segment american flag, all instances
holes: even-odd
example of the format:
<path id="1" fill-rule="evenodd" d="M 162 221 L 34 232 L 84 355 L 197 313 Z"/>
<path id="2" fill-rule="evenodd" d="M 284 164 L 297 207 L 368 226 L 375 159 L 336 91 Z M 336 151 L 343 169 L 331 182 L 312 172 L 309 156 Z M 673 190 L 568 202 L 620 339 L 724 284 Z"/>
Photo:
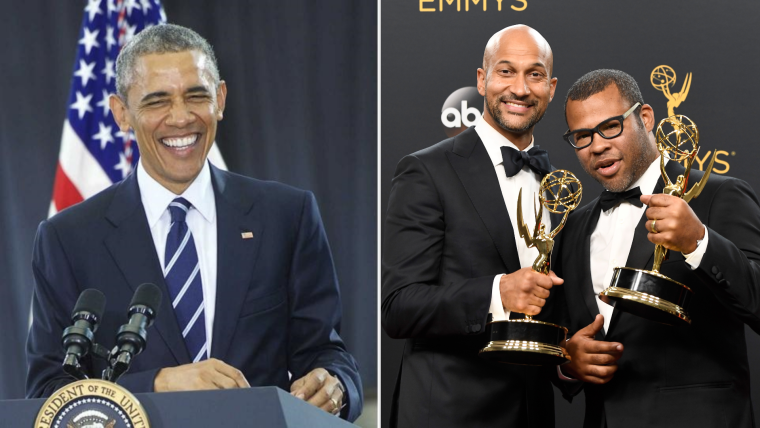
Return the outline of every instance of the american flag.
<path id="1" fill-rule="evenodd" d="M 109 107 L 109 95 L 115 92 L 115 62 L 121 47 L 140 31 L 151 26 L 166 23 L 166 16 L 159 0 L 88 0 L 79 37 L 66 118 L 64 125 L 51 205 L 49 212 L 50 216 L 95 194 L 126 177 L 137 164 L 139 157 L 138 148 L 132 132 L 122 133 L 113 119 Z M 208 157 L 216 166 L 227 169 L 215 143 Z"/>

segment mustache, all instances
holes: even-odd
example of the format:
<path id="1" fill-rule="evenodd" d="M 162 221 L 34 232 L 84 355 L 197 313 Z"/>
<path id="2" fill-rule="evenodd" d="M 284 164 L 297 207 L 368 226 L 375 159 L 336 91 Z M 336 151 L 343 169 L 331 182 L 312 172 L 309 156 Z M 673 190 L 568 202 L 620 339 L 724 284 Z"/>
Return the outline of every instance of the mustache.
<path id="1" fill-rule="evenodd" d="M 498 98 L 500 102 L 517 101 L 519 101 L 528 105 L 529 106 L 535 106 L 538 104 L 537 100 L 533 99 L 529 99 L 529 97 L 518 97 L 512 94 L 513 95 L 503 95 Z"/>

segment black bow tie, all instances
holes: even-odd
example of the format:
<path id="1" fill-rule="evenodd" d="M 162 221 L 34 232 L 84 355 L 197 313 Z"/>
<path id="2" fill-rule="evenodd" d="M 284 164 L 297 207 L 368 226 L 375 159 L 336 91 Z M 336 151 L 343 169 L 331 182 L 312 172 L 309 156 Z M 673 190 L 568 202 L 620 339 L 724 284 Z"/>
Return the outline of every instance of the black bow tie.
<path id="1" fill-rule="evenodd" d="M 519 151 L 511 147 L 506 146 L 502 146 L 501 149 L 503 160 L 503 164 L 507 177 L 511 177 L 515 175 L 526 165 L 537 174 L 542 177 L 551 172 L 551 165 L 549 160 L 548 153 L 544 150 L 539 149 L 539 146 L 535 146 L 528 151 Z"/>
<path id="2" fill-rule="evenodd" d="M 638 207 L 642 207 L 643 203 L 641 202 L 640 197 L 642 194 L 639 187 L 636 187 L 623 192 L 612 192 L 605 190 L 600 197 L 600 201 L 603 211 L 607 211 L 622 202 L 626 201 Z"/>

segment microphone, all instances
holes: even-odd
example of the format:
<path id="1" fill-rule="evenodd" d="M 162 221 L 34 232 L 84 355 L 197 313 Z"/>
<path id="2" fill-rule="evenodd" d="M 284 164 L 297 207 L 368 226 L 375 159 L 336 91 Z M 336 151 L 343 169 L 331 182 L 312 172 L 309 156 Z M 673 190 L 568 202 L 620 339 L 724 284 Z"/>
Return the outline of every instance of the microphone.
<path id="1" fill-rule="evenodd" d="M 161 290 L 155 284 L 145 283 L 138 287 L 130 304 L 128 312 L 129 322 L 121 326 L 116 337 L 116 345 L 111 355 L 111 366 L 104 377 L 115 383 L 129 368 L 133 357 L 139 354 L 145 349 L 147 337 L 147 329 L 152 325 L 157 314 L 157 310 L 161 304 L 162 296 Z"/>
<path id="2" fill-rule="evenodd" d="M 63 363 L 63 370 L 70 375 L 77 379 L 87 379 L 86 374 L 81 370 L 80 359 L 88 353 L 93 343 L 93 337 L 105 309 L 106 299 L 103 293 L 95 289 L 87 289 L 82 292 L 77 301 L 71 317 L 73 325 L 65 329 L 62 336 L 62 343 L 66 353 Z"/>

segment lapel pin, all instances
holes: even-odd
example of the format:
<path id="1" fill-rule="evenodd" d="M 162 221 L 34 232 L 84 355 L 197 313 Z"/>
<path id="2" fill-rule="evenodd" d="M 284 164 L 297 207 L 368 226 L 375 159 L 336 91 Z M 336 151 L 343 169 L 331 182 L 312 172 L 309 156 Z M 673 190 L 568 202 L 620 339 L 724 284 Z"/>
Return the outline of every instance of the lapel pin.
<path id="1" fill-rule="evenodd" d="M 253 232 L 242 232 L 241 235 L 242 239 L 251 239 L 254 237 Z"/>

